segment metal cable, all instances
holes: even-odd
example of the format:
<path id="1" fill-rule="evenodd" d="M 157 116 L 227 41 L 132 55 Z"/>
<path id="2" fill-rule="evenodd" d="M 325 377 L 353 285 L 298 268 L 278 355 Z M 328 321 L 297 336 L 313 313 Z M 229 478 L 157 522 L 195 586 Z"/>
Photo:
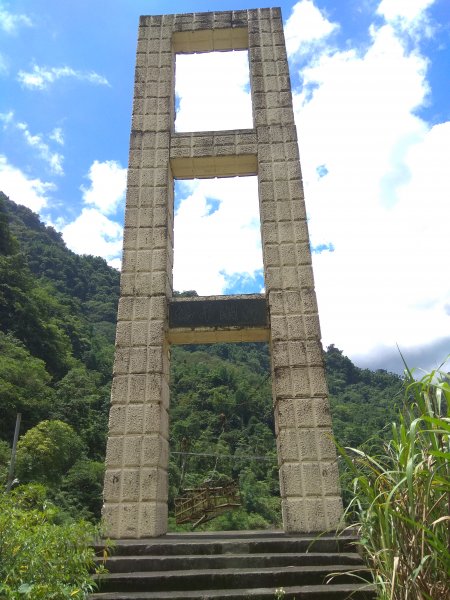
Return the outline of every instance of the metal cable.
<path id="1" fill-rule="evenodd" d="M 191 456 L 206 457 L 227 458 L 237 460 L 241 459 L 248 460 L 254 460 L 269 461 L 276 462 L 276 456 L 270 457 L 266 456 L 250 455 L 243 456 L 229 455 L 224 455 L 213 453 L 202 453 L 188 452 L 174 451 L 170 451 L 170 454 L 177 455 L 186 455 Z"/>

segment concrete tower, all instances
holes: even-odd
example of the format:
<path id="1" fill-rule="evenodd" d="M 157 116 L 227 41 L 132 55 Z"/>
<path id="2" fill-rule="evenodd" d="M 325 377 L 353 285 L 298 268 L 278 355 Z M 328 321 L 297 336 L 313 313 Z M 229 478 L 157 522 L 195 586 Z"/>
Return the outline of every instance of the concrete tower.
<path id="1" fill-rule="evenodd" d="M 289 74 L 280 8 L 250 10 L 141 17 L 137 53 L 124 237 L 124 248 L 104 492 L 104 515 L 108 535 L 114 538 L 142 538 L 163 535 L 167 530 L 169 431 L 168 425 L 170 344 L 249 341 L 269 341 L 271 354 L 273 393 L 284 531 L 289 532 L 317 532 L 336 527 L 343 513 L 325 377 L 295 124 Z M 258 175 L 265 290 L 263 295 L 184 298 L 172 298 L 173 236 L 173 179 Z M 174 133 L 175 54 L 248 49 L 253 113 L 253 129 L 208 132 Z"/>

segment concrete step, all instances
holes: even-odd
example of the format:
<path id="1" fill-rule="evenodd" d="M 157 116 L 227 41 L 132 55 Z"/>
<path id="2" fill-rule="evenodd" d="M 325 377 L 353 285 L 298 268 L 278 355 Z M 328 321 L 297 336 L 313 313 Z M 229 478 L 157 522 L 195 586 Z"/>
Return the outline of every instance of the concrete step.
<path id="1" fill-rule="evenodd" d="M 291 535 L 276 531 L 264 532 L 237 532 L 169 534 L 160 538 L 144 540 L 121 540 L 117 542 L 112 555 L 105 563 L 110 572 L 99 579 L 100 587 L 99 592 L 90 596 L 91 600 L 167 600 L 171 599 L 200 600 L 253 599 L 275 600 L 275 589 L 284 588 L 284 600 L 371 600 L 375 598 L 374 587 L 363 582 L 371 577 L 355 547 L 356 537 L 350 533 L 337 537 L 330 535 Z M 103 548 L 100 544 L 97 548 L 100 563 Z"/>
<path id="2" fill-rule="evenodd" d="M 354 551 L 355 544 L 358 539 L 353 535 L 343 535 L 338 537 L 331 535 L 289 535 L 282 533 L 275 533 L 267 534 L 263 532 L 256 534 L 247 533 L 246 535 L 231 532 L 227 535 L 223 535 L 217 537 L 188 534 L 169 534 L 163 537 L 145 540 L 117 540 L 113 554 L 128 555 L 189 555 L 244 554 L 262 554 L 311 552 L 330 553 Z M 101 554 L 104 546 L 98 545 L 95 549 Z"/>
<path id="3" fill-rule="evenodd" d="M 361 558 L 356 552 L 338 553 L 321 553 L 312 552 L 308 553 L 245 554 L 188 555 L 172 556 L 150 556 L 140 555 L 112 556 L 107 560 L 106 567 L 110 573 L 128 573 L 136 571 L 152 571 L 210 569 L 223 569 L 256 568 L 319 565 L 348 565 L 349 567 L 361 565 Z"/>
<path id="4" fill-rule="evenodd" d="M 348 565 L 331 565 L 327 566 L 298 566 L 250 569 L 198 569 L 187 571 L 164 571 L 124 573 L 112 573 L 102 580 L 101 591 L 174 591 L 245 588 L 268 587 L 281 587 L 297 585 L 324 585 L 329 578 L 331 573 L 339 573 L 339 582 L 344 583 L 354 583 L 354 578 L 348 574 L 349 569 Z M 356 567 L 359 577 L 369 577 L 368 570 L 362 567 Z"/>
<path id="5" fill-rule="evenodd" d="M 275 586 L 264 588 L 217 590 L 171 591 L 137 592 L 127 593 L 121 592 L 99 593 L 94 595 L 95 600 L 250 600 L 275 600 Z M 284 587 L 284 600 L 375 600 L 375 585 L 348 584 L 290 586 Z"/>

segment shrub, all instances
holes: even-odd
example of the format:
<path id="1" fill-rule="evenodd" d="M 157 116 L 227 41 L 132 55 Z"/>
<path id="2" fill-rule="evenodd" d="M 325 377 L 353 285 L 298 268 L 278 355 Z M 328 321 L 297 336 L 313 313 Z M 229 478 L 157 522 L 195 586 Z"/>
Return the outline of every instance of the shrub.
<path id="1" fill-rule="evenodd" d="M 0 599 L 5 600 L 17 600 L 27 598 L 31 600 L 43 600 L 84 599 L 95 588 L 91 573 L 100 572 L 102 568 L 95 570 L 94 551 L 91 545 L 98 534 L 98 529 L 91 524 L 83 521 L 62 522 L 60 511 L 46 499 L 46 488 L 38 484 L 21 485 L 10 493 L 0 493 Z"/>

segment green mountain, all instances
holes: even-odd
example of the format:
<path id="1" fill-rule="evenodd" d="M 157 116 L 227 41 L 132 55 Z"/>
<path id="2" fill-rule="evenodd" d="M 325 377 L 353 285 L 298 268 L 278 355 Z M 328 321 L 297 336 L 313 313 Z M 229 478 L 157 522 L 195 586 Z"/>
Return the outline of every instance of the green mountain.
<path id="1" fill-rule="evenodd" d="M 36 480 L 46 483 L 57 502 L 69 513 L 97 518 L 101 504 L 102 468 L 106 439 L 119 274 L 101 258 L 76 254 L 67 249 L 59 233 L 41 223 L 37 215 L 0 194 L 0 479 L 4 475 L 17 411 L 22 413 L 21 440 L 19 446 L 17 472 L 21 481 Z M 259 528 L 280 522 L 277 472 L 269 365 L 270 359 L 267 344 L 247 344 L 174 346 L 172 354 L 170 504 L 182 488 L 196 486 L 207 480 L 238 479 L 243 503 L 242 509 L 219 517 L 210 526 L 217 528 Z M 396 415 L 401 379 L 392 373 L 359 369 L 334 346 L 329 346 L 325 355 L 335 434 L 340 444 L 357 446 L 371 437 L 376 442 Z M 67 434 L 67 425 L 71 426 L 74 436 Z"/>

